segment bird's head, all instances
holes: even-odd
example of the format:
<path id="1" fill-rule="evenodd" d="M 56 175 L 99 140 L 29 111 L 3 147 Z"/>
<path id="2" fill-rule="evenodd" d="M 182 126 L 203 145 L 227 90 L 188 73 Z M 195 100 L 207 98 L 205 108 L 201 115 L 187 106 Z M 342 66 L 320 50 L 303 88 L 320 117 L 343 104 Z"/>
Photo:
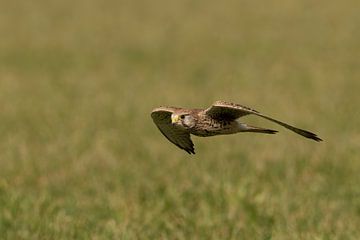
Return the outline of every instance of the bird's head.
<path id="1" fill-rule="evenodd" d="M 172 124 L 182 127 L 186 129 L 190 129 L 190 128 L 194 127 L 195 123 L 195 119 L 194 118 L 191 114 L 187 113 L 173 113 L 171 116 L 171 120 Z"/>

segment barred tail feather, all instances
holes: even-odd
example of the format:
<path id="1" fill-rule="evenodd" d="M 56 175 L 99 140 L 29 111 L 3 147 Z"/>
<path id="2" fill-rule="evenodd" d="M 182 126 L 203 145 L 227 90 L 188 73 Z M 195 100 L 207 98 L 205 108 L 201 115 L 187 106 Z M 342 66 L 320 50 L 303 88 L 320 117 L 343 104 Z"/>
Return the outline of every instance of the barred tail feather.
<path id="1" fill-rule="evenodd" d="M 246 124 L 240 123 L 240 132 L 250 132 L 259 133 L 270 134 L 274 134 L 278 132 L 278 131 L 270 129 L 263 128 L 251 126 Z"/>

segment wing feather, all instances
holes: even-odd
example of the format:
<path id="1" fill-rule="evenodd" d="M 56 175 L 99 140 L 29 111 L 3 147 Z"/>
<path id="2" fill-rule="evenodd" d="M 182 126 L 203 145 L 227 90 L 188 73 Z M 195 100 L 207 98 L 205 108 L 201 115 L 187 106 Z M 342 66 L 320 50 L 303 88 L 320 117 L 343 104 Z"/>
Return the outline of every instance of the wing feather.
<path id="1" fill-rule="evenodd" d="M 165 107 L 161 107 L 153 110 L 151 116 L 154 122 L 162 134 L 171 142 L 180 148 L 184 150 L 190 154 L 195 154 L 194 145 L 190 137 L 190 133 L 187 131 L 171 123 L 171 116 L 173 112 L 181 108 Z"/>
<path id="2" fill-rule="evenodd" d="M 205 110 L 205 114 L 210 116 L 215 119 L 230 120 L 234 120 L 247 115 L 257 113 L 259 112 L 257 111 L 239 104 L 231 103 L 223 101 L 216 101 L 212 106 Z"/>
<path id="3" fill-rule="evenodd" d="M 239 104 L 231 103 L 223 101 L 216 101 L 213 105 L 204 111 L 205 114 L 215 119 L 231 120 L 235 120 L 241 117 L 246 115 L 253 114 L 261 117 L 276 123 L 294 132 L 307 138 L 312 139 L 316 141 L 323 141 L 316 134 L 309 131 L 297 128 L 286 123 L 267 116 L 255 110 L 245 106 Z"/>

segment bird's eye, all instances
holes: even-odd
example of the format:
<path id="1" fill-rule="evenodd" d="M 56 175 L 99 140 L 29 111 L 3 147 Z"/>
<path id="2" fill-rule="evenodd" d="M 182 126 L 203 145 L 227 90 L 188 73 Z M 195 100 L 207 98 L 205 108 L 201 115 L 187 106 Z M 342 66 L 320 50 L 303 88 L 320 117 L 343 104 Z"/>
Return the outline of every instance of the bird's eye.
<path id="1" fill-rule="evenodd" d="M 185 118 L 185 115 L 181 115 L 180 118 L 183 119 Z"/>

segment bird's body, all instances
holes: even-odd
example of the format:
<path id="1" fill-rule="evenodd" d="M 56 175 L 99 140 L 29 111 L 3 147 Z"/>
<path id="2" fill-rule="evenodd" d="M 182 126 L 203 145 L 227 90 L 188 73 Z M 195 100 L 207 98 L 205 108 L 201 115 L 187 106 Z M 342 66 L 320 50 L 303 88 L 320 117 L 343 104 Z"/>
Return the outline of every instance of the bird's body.
<path id="1" fill-rule="evenodd" d="M 285 123 L 266 116 L 253 109 L 237 104 L 221 101 L 217 101 L 210 107 L 206 109 L 190 109 L 174 107 L 160 107 L 153 110 L 151 115 L 156 125 L 166 138 L 180 148 L 183 149 L 189 153 L 194 153 L 194 145 L 190 138 L 190 134 L 202 137 L 206 137 L 220 135 L 233 134 L 241 132 L 255 132 L 260 133 L 273 134 L 277 132 L 276 130 L 254 127 L 240 122 L 239 118 L 246 115 L 253 114 L 274 122 L 305 137 L 318 141 L 322 141 L 315 134 L 308 131 L 297 128 Z"/>
<path id="2" fill-rule="evenodd" d="M 195 113 L 195 111 L 194 111 L 195 125 L 189 128 L 188 129 L 190 133 L 196 136 L 202 137 L 206 137 L 220 135 L 233 134 L 239 132 L 240 132 L 241 128 L 239 127 L 241 126 L 239 122 L 235 120 L 227 120 L 215 119 L 211 118 L 203 113 L 202 111 Z"/>

